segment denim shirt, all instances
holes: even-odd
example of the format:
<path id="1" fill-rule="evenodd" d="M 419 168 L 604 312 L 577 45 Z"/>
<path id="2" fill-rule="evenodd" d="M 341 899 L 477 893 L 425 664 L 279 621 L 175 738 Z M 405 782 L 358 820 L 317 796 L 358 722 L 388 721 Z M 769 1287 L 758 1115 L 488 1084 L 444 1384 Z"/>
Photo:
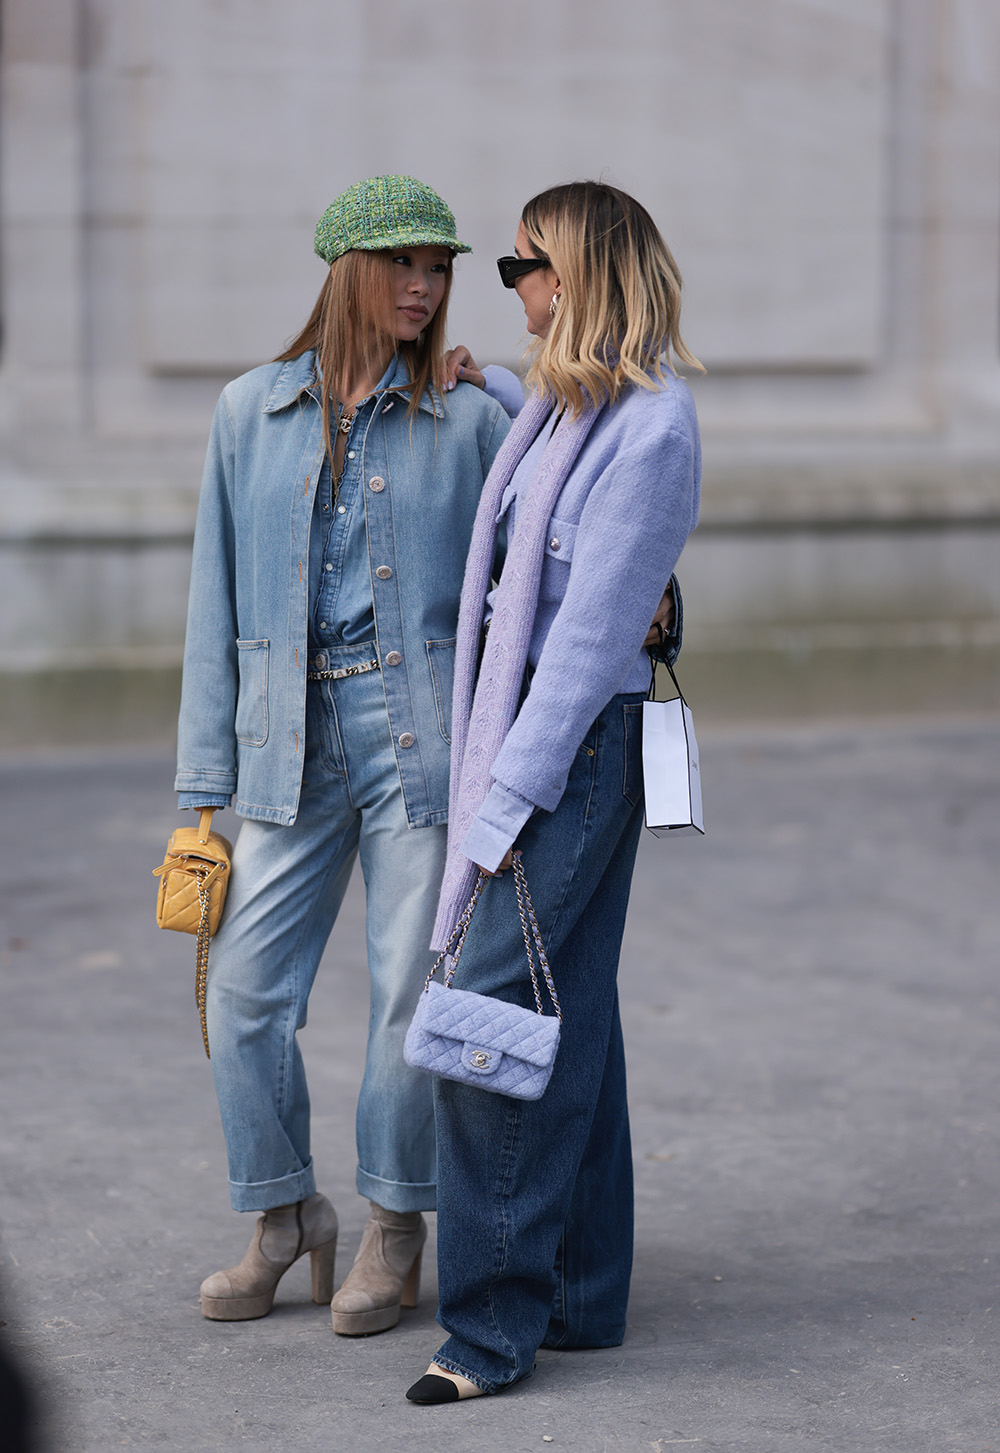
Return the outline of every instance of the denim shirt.
<path id="1" fill-rule="evenodd" d="M 230 800 L 242 817 L 288 825 L 295 821 L 303 765 L 308 634 L 310 537 L 317 488 L 325 458 L 315 358 L 310 352 L 292 361 L 263 365 L 225 388 L 213 421 L 196 525 L 178 741 L 177 789 L 182 803 Z M 377 651 L 409 826 L 413 828 L 447 821 L 451 701 L 458 606 L 464 566 L 481 487 L 510 423 L 505 409 L 483 392 L 463 382 L 445 397 L 423 395 L 415 418 L 408 417 L 406 396 L 376 388 L 351 444 L 358 449 Z M 390 387 L 406 385 L 405 366 L 398 362 Z"/>

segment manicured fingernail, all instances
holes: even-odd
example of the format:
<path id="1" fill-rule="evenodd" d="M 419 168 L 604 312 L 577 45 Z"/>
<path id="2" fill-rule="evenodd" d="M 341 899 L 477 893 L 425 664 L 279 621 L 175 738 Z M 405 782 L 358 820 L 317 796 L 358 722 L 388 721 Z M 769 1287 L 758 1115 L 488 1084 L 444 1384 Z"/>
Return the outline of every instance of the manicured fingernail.
<path id="1" fill-rule="evenodd" d="M 464 366 L 460 366 L 458 370 L 458 372 L 459 376 L 464 375 L 465 370 Z"/>
<path id="2" fill-rule="evenodd" d="M 449 380 L 446 384 L 446 391 L 450 391 L 454 389 L 455 385 L 454 380 Z"/>

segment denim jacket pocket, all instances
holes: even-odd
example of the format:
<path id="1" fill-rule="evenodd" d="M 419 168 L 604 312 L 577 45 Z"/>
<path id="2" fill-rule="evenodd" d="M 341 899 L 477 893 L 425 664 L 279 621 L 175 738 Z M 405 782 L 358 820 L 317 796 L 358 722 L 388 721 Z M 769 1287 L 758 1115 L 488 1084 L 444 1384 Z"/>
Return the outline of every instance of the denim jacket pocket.
<path id="1" fill-rule="evenodd" d="M 438 641 L 426 641 L 426 647 L 439 729 L 444 741 L 451 745 L 451 718 L 455 663 L 456 639 L 452 638 Z"/>
<path id="2" fill-rule="evenodd" d="M 624 752 L 623 795 L 633 806 L 637 805 L 643 795 L 642 746 L 642 702 L 625 702 L 623 706 Z"/>
<path id="3" fill-rule="evenodd" d="M 242 745 L 263 746 L 268 737 L 268 670 L 269 640 L 237 640 L 239 681 L 235 726 L 237 741 Z"/>

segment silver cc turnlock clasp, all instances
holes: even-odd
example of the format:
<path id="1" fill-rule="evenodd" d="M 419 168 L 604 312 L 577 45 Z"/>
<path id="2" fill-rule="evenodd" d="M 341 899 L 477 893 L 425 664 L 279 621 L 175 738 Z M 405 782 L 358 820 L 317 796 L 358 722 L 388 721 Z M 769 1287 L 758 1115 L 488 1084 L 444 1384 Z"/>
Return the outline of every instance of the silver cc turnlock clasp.
<path id="1" fill-rule="evenodd" d="M 490 1063 L 492 1056 L 486 1052 L 481 1050 L 475 1052 L 470 1058 L 469 1064 L 476 1068 L 484 1068 Z"/>

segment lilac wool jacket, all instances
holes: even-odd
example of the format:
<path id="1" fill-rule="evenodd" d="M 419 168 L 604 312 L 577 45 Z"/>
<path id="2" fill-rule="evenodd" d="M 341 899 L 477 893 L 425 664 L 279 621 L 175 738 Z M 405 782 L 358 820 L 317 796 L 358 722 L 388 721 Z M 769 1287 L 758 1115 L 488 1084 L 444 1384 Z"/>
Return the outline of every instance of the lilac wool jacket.
<path id="1" fill-rule="evenodd" d="M 516 485 L 516 512 L 479 681 L 459 671 L 453 704 L 449 850 L 433 944 L 443 945 L 475 874 L 470 855 L 487 834 L 497 843 L 497 821 L 511 821 L 510 843 L 516 835 L 517 800 L 525 804 L 521 822 L 536 808 L 553 812 L 562 797 L 573 760 L 592 722 L 617 692 L 648 687 L 648 666 L 639 680 L 642 644 L 665 587 L 698 516 L 701 455 L 694 401 L 685 383 L 668 375 L 665 389 L 629 389 L 615 405 L 604 405 L 591 420 L 561 420 L 546 446 L 533 480 L 514 475 L 548 414 L 541 400 L 531 399 L 515 423 L 483 489 L 463 592 L 457 656 L 469 663 L 476 655 L 489 579 L 474 562 L 494 559 L 498 522 L 511 511 L 511 484 Z M 522 531 L 535 531 L 543 558 L 530 583 L 507 580 L 511 566 L 532 550 Z M 529 691 L 518 710 L 517 653 L 535 667 Z M 469 764 L 483 745 L 483 722 L 490 722 L 487 770 Z M 502 683 L 487 670 L 491 659 L 510 661 Z M 554 503 L 540 513 L 529 506 L 534 491 Z M 516 597 L 516 609 L 503 613 L 504 590 Z"/>

